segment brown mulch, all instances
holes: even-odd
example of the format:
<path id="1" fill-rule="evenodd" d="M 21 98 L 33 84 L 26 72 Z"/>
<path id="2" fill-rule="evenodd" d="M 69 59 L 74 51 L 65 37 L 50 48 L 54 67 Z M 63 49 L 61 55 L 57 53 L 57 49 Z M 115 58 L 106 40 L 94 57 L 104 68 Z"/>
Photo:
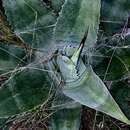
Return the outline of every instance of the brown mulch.
<path id="1" fill-rule="evenodd" d="M 4 76 L 0 76 L 0 87 L 8 78 L 9 77 Z"/>
<path id="2" fill-rule="evenodd" d="M 87 108 L 84 106 L 83 105 L 81 119 L 81 123 L 80 130 L 92 130 L 93 123 L 95 116 L 95 111 Z"/>
<path id="3" fill-rule="evenodd" d="M 83 106 L 82 110 L 81 121 L 81 125 L 80 130 L 130 130 L 130 126 L 127 125 L 108 116 L 101 113 L 98 113 L 96 119 L 95 121 L 95 115 L 96 114 L 95 110 L 93 110 L 84 106 Z M 104 123 L 103 120 L 103 115 L 104 117 Z M 94 125 L 94 120 L 95 122 L 95 123 Z"/>

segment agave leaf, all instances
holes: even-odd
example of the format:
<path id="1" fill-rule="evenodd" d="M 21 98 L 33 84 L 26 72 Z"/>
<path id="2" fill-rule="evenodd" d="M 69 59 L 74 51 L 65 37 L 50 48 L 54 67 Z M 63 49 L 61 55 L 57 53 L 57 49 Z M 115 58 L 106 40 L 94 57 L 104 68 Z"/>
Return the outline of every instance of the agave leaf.
<path id="1" fill-rule="evenodd" d="M 63 94 L 62 89 L 59 88 L 59 85 L 58 85 L 55 97 L 52 103 L 52 108 L 57 112 L 55 113 L 54 113 L 50 120 L 49 130 L 79 130 L 80 120 L 80 116 L 81 110 L 80 112 L 81 105 L 68 97 Z M 49 66 L 51 70 L 52 70 L 52 73 L 55 69 L 55 67 L 56 65 L 54 60 L 52 64 L 52 62 L 49 62 L 48 68 Z M 54 78 L 54 75 L 51 77 Z M 58 75 L 57 78 L 59 77 Z"/>
<path id="2" fill-rule="evenodd" d="M 0 74 L 10 71 L 11 71 L 15 68 L 19 66 L 17 65 L 24 65 L 28 62 L 25 61 L 26 58 L 25 57 L 25 51 L 23 49 L 14 47 L 12 46 L 4 45 L 4 43 L 0 43 L 1 44 L 0 47 Z"/>
<path id="3" fill-rule="evenodd" d="M 106 80 L 111 92 L 113 96 L 116 101 L 124 111 L 125 114 L 129 117 L 130 113 L 128 105 L 129 99 L 129 82 L 129 78 L 130 60 L 130 54 L 129 41 L 127 36 L 123 42 L 121 41 L 118 42 L 118 46 L 115 51 L 111 50 L 110 54 L 106 54 L 108 55 L 110 56 L 109 58 L 105 58 L 95 69 L 95 71 L 99 74 L 97 75 L 101 75 L 101 78 Z M 106 51 L 112 48 L 106 47 L 105 49 L 104 47 L 105 53 L 108 52 Z M 108 46 L 114 46 L 111 42 Z M 113 51 L 114 51 L 114 56 L 112 57 L 111 57 L 113 52 Z M 107 70 L 107 66 L 110 69 Z M 104 55 L 104 51 L 102 54 Z M 110 66 L 108 63 L 110 62 Z M 118 64 L 118 68 L 117 66 Z M 106 70 L 107 72 L 106 74 Z M 105 75 L 107 76 L 104 76 Z M 109 65 L 109 67 L 108 66 Z"/>
<path id="4" fill-rule="evenodd" d="M 54 29 L 54 40 L 56 44 L 63 44 L 63 46 L 68 44 L 69 43 L 73 43 L 75 44 L 80 43 L 82 36 L 83 38 L 84 33 L 89 26 L 88 40 L 90 42 L 86 45 L 89 47 L 91 46 L 92 47 L 96 41 L 97 37 L 97 33 L 99 21 L 100 7 L 100 2 L 99 0 L 95 2 L 96 1 L 80 0 L 82 1 L 76 0 L 71 0 L 73 1 L 66 0 L 59 15 L 60 15 L 58 19 L 57 20 L 56 26 Z M 79 129 L 79 120 L 80 111 L 75 109 L 75 110 L 74 110 L 70 108 L 68 109 L 64 109 L 60 111 L 57 112 L 56 116 L 54 116 L 52 122 L 53 125 L 52 126 L 54 130 L 75 130 Z M 68 51 L 67 47 L 65 50 L 67 54 L 67 55 L 71 55 L 75 50 L 75 48 L 69 49 Z M 75 116 L 72 119 L 73 112 L 76 110 L 77 111 Z M 70 100 L 67 100 L 68 102 L 68 104 Z M 69 119 L 68 116 L 65 115 L 69 115 Z M 65 70 L 64 66 L 63 67 Z M 91 9 L 90 7 L 91 5 Z"/>
<path id="5" fill-rule="evenodd" d="M 123 113 L 111 95 L 104 84 L 99 77 L 95 74 L 90 66 L 89 65 L 86 69 L 86 70 L 77 81 L 69 82 L 71 83 L 66 83 L 66 84 L 63 89 L 63 93 L 69 97 L 82 104 L 94 109 L 98 111 L 100 111 L 109 115 L 119 120 L 128 124 L 130 124 L 130 122 L 127 118 Z"/>
<path id="6" fill-rule="evenodd" d="M 102 2 L 102 11 L 101 9 L 102 14 L 101 17 L 102 27 L 103 25 L 102 29 L 109 34 L 118 33 L 116 32 L 121 31 L 121 29 L 125 23 L 126 20 L 129 15 L 129 13 L 130 1 L 126 0 L 114 0 L 110 1 L 104 0 Z"/>
<path id="7" fill-rule="evenodd" d="M 52 108 L 56 111 L 52 116 L 50 119 L 51 124 L 49 126 L 49 130 L 79 130 L 80 124 L 81 105 L 68 97 L 64 95 L 62 91 L 60 90 L 57 94 L 55 99 L 52 104 Z"/>
<path id="8" fill-rule="evenodd" d="M 52 120 L 51 119 L 52 124 L 51 122 L 51 128 L 50 126 L 49 130 L 79 130 L 80 124 L 80 108 L 73 108 L 69 109 L 63 109 L 59 111 L 54 114 Z"/>
<path id="9" fill-rule="evenodd" d="M 103 82 L 94 72 L 90 65 L 85 66 L 81 58 L 80 58 L 79 62 L 79 66 L 77 69 L 77 65 L 75 66 L 72 58 L 69 57 L 64 55 L 59 55 L 57 58 L 57 63 L 59 67 L 61 73 L 64 80 L 63 91 L 63 93 L 67 96 L 71 98 L 77 102 L 82 103 L 80 104 L 85 105 L 98 111 L 100 111 L 109 115 L 119 120 L 128 124 L 130 124 L 130 122 L 121 110 L 118 105 L 113 98 Z M 77 49 L 71 57 L 74 57 L 76 52 L 80 49 L 80 47 L 77 51 Z M 77 57 L 76 55 L 75 59 Z"/>
<path id="10" fill-rule="evenodd" d="M 72 43 L 73 44 L 80 43 L 81 39 L 84 35 L 84 34 L 88 27 L 89 27 L 89 30 L 87 42 L 87 46 L 88 48 L 93 46 L 96 41 L 97 37 L 97 33 L 99 25 L 100 9 L 100 0 L 79 0 L 66 0 L 59 15 L 56 25 L 56 26 L 54 29 L 54 39 L 56 42 L 56 44 L 61 44 L 63 43 L 64 45 L 70 43 L 68 44 Z"/>
<path id="11" fill-rule="evenodd" d="M 9 80 L 6 81 L 0 88 L 0 117 L 5 117 L 20 113 L 28 110 L 31 109 L 37 105 L 41 104 L 48 98 L 48 94 L 50 87 L 48 86 L 50 86 L 49 82 L 46 77 L 46 73 L 40 69 L 40 67 L 36 65 L 28 65 L 28 66 L 20 68 L 10 76 Z"/>
<path id="12" fill-rule="evenodd" d="M 56 20 L 56 16 L 52 13 L 52 11 L 43 6 L 40 0 L 3 0 L 3 4 L 7 18 L 14 31 L 16 35 L 22 39 L 25 43 L 29 43 L 31 45 L 35 47 L 43 47 L 48 44 L 51 39 L 52 34 L 52 30 L 54 26 L 53 24 L 54 24 Z"/>
<path id="13" fill-rule="evenodd" d="M 116 83 L 116 82 L 112 84 L 111 93 L 116 101 L 120 106 L 124 112 L 127 117 L 130 118 L 130 113 L 129 106 L 130 98 L 129 94 L 130 96 L 130 91 L 129 86 L 130 88 L 129 79 L 130 78 L 126 79 L 125 81 L 121 81 Z M 126 81 L 128 82 L 125 82 Z"/>

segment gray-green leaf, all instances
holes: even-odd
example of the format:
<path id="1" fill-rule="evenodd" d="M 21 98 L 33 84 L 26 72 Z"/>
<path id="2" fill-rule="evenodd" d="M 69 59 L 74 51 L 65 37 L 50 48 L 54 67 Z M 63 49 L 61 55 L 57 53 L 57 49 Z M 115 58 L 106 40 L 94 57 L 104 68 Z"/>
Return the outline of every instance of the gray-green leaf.
<path id="1" fill-rule="evenodd" d="M 111 95 L 102 81 L 99 77 L 95 74 L 90 66 L 88 66 L 83 74 L 79 76 L 79 79 L 75 81 L 67 83 L 66 84 L 63 89 L 64 94 L 78 102 L 89 107 L 107 114 L 115 118 L 128 124 L 130 124 L 130 122 L 127 118 L 123 113 Z"/>
<path id="2" fill-rule="evenodd" d="M 56 17 L 54 13 L 50 10 L 43 6 L 41 1 L 39 0 L 3 0 L 3 4 L 5 9 L 5 12 L 7 16 L 7 18 L 12 27 L 15 32 L 15 34 L 25 41 L 25 43 L 29 43 L 30 44 L 34 47 L 43 47 L 49 43 L 51 43 L 50 40 L 51 40 L 52 32 L 54 25 L 54 24 L 56 21 Z"/>
<path id="3" fill-rule="evenodd" d="M 50 85 L 46 77 L 46 73 L 40 69 L 40 67 L 32 65 L 24 67 L 23 67 L 14 73 L 13 72 L 11 76 L 0 88 L 0 117 L 5 117 L 17 114 L 28 110 L 31 109 L 36 106 L 43 103 L 48 97 L 49 89 L 50 89 Z"/>
<path id="4" fill-rule="evenodd" d="M 97 36 L 97 32 L 99 27 L 100 9 L 100 0 L 66 0 L 64 4 L 60 13 L 60 15 L 57 21 L 56 26 L 54 29 L 54 39 L 56 42 L 56 44 L 62 44 L 62 43 L 66 44 L 70 43 L 68 44 L 75 43 L 73 44 L 79 43 L 84 35 L 84 34 L 88 27 L 89 29 L 89 30 L 87 42 L 87 47 L 93 47 L 94 43 L 96 42 Z"/>
<path id="5" fill-rule="evenodd" d="M 51 124 L 51 126 L 49 130 L 79 130 L 80 124 L 80 108 L 73 108 L 69 109 L 65 109 L 61 110 L 54 114 Z"/>

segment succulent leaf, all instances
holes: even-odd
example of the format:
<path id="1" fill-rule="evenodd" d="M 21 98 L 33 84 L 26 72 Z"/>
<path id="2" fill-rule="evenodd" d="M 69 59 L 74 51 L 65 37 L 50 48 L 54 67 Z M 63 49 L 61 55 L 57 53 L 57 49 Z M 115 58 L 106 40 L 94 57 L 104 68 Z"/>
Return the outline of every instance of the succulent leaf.
<path id="1" fill-rule="evenodd" d="M 70 109 L 63 109 L 59 111 L 56 113 L 55 114 L 53 117 L 51 126 L 49 130 L 79 130 L 80 124 L 80 108 L 72 108 Z"/>
<path id="2" fill-rule="evenodd" d="M 48 95 L 50 88 L 49 82 L 46 77 L 46 72 L 45 74 L 44 69 L 42 72 L 39 66 L 34 66 L 34 65 L 32 66 L 28 66 L 19 68 L 19 70 L 15 72 L 12 72 L 12 74 L 10 78 L 0 87 L 0 117 L 5 117 L 14 115 L 32 109 L 36 106 L 43 103 L 48 97 Z"/>
<path id="3" fill-rule="evenodd" d="M 49 44 L 51 39 L 52 34 L 52 30 L 56 21 L 56 17 L 54 13 L 50 10 L 43 6 L 40 0 L 3 0 L 3 5 L 5 9 L 5 12 L 7 16 L 7 18 L 14 31 L 17 36 L 21 38 L 24 42 L 29 44 L 34 47 L 43 47 Z"/>
<path id="4" fill-rule="evenodd" d="M 25 65 L 27 63 L 25 59 L 26 59 L 25 56 L 26 55 L 24 50 L 20 48 L 15 47 L 11 45 L 12 46 L 5 45 L 4 43 L 0 43 L 1 44 L 0 47 L 0 74 L 2 74 L 9 71 L 13 71 L 12 70 L 20 65 Z"/>
<path id="5" fill-rule="evenodd" d="M 62 44 L 65 45 L 70 44 L 75 45 L 79 44 L 84 34 L 88 27 L 89 27 L 89 32 L 88 34 L 87 45 L 86 45 L 89 49 L 89 47 L 93 47 L 97 39 L 97 32 L 99 27 L 100 9 L 100 0 L 79 0 L 66 0 L 59 15 L 56 25 L 56 26 L 54 29 L 54 39 L 58 45 Z"/>
<path id="6" fill-rule="evenodd" d="M 66 78 L 65 83 L 63 87 L 63 93 L 67 96 L 71 98 L 77 102 L 81 103 L 81 104 L 102 112 L 111 116 L 119 120 L 128 124 L 130 124 L 130 122 L 127 118 L 123 113 L 116 102 L 115 101 L 108 90 L 105 85 L 102 81 L 93 71 L 90 65 L 89 65 L 85 68 L 86 67 L 81 67 L 79 70 L 79 72 L 83 72 L 78 75 L 78 79 L 76 74 L 71 71 L 70 71 L 70 75 L 72 75 L 71 73 L 73 73 L 73 75 L 76 75 L 70 82 L 70 80 Z M 60 67 L 60 70 L 62 74 L 63 78 L 67 74 L 62 71 L 65 65 L 61 67 L 60 62 L 58 62 Z M 80 65 L 84 64 L 82 63 L 82 61 Z M 66 65 L 67 66 L 68 66 L 67 62 Z M 68 73 L 69 75 L 69 70 Z M 62 60 L 61 58 L 60 60 Z"/>

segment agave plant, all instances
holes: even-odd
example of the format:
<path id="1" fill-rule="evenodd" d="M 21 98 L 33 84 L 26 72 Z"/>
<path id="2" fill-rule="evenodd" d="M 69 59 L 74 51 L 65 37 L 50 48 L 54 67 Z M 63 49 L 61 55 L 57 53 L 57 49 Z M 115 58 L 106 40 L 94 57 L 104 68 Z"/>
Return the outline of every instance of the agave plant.
<path id="1" fill-rule="evenodd" d="M 129 18 L 127 21 L 127 16 L 128 8 L 124 8 L 128 2 L 119 0 L 119 7 L 114 0 L 111 2 L 96 0 L 57 0 L 53 1 L 47 0 L 3 0 L 2 3 L 4 10 L 1 14 L 0 23 L 1 30 L 0 39 L 1 43 L 0 48 L 0 110 L 0 116 L 2 120 L 1 127 L 5 128 L 11 122 L 17 122 L 18 126 L 22 126 L 23 124 L 28 127 L 31 125 L 43 124 L 44 129 L 55 130 L 79 130 L 82 105 L 83 105 L 108 115 L 129 125 L 130 126 L 128 105 L 124 98 L 124 97 L 129 98 L 129 79 L 129 48 L 128 41 L 129 35 L 128 30 Z M 124 30 L 119 32 L 124 24 Z M 111 21 L 115 21 L 115 25 L 113 25 Z M 123 12 L 125 15 L 121 16 Z M 108 15 L 106 17 L 106 11 Z M 126 26 L 124 23 L 126 20 Z M 103 27 L 103 33 L 101 30 Z"/>

